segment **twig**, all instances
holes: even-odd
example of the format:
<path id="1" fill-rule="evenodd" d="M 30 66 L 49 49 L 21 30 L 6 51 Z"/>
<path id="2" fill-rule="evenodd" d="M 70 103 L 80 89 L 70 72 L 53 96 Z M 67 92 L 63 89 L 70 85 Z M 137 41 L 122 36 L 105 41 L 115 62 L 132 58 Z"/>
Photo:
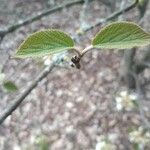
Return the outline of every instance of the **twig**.
<path id="1" fill-rule="evenodd" d="M 2 124 L 5 119 L 17 108 L 20 104 L 31 92 L 38 84 L 41 80 L 45 78 L 52 70 L 55 66 L 55 65 L 59 64 L 64 56 L 63 57 L 61 53 L 60 55 L 59 55 L 55 58 L 54 59 L 51 64 L 44 69 L 38 76 L 30 85 L 31 86 L 27 87 L 25 91 L 17 98 L 10 104 L 9 105 L 1 114 L 0 112 L 0 124 Z"/>
<path id="2" fill-rule="evenodd" d="M 42 18 L 43 17 L 53 13 L 57 11 L 61 10 L 65 7 L 69 7 L 76 4 L 80 4 L 84 2 L 84 0 L 77 0 L 70 2 L 70 1 L 66 3 L 59 6 L 57 6 L 51 9 L 49 9 L 37 14 L 37 15 L 26 19 L 22 21 L 17 21 L 19 22 L 15 24 L 6 28 L 7 29 L 0 30 L 0 37 L 2 38 L 7 34 L 14 31 L 22 26 L 29 24 Z"/>
<path id="3" fill-rule="evenodd" d="M 87 47 L 82 51 L 81 56 L 81 57 L 85 55 L 85 53 L 86 53 L 94 48 L 93 47 L 92 45 L 91 45 Z"/>
<path id="4" fill-rule="evenodd" d="M 113 13 L 113 14 L 104 19 L 100 19 L 99 21 L 92 25 L 86 28 L 85 31 L 88 31 L 92 29 L 97 26 L 101 25 L 101 24 L 111 20 L 114 19 L 119 16 L 123 13 L 127 12 L 137 6 L 137 5 L 139 1 L 140 0 L 134 0 L 136 1 L 132 4 L 123 9 Z"/>
<path id="5" fill-rule="evenodd" d="M 27 89 L 17 98 L 0 114 L 0 124 L 2 124 L 5 119 L 10 115 L 11 115 L 11 114 L 20 104 L 31 92 L 38 84 L 38 83 L 50 73 L 55 66 L 55 65 L 59 63 L 60 60 L 62 60 L 62 58 L 58 57 L 49 65 L 51 66 L 49 66 L 43 70 L 41 74 L 33 81 L 29 87 L 27 87 Z M 85 28 L 85 32 L 86 32 L 95 27 L 96 26 L 97 26 L 103 23 L 115 18 L 116 17 L 117 17 L 123 13 L 121 12 L 126 12 L 135 7 L 138 2 L 138 0 L 135 0 L 137 1 L 133 4 L 122 10 L 115 13 L 108 17 L 104 20 L 95 24 L 90 27 L 86 29 Z M 20 27 L 21 26 L 16 26 L 18 27 L 14 29 L 16 29 Z M 77 1 L 76 2 L 77 4 Z"/>

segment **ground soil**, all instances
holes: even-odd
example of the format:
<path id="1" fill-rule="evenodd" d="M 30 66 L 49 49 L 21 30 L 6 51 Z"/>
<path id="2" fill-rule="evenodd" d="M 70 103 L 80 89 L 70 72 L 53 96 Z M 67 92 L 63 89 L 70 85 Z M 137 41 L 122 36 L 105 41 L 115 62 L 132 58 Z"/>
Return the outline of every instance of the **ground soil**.
<path id="1" fill-rule="evenodd" d="M 14 111 L 12 115 L 8 117 L 0 127 L 0 145 L 3 144 L 2 150 L 10 150 L 27 149 L 24 147 L 30 147 L 36 140 L 38 136 L 44 135 L 47 137 L 49 145 L 49 149 L 54 150 L 94 150 L 98 139 L 101 135 L 108 136 L 114 135 L 113 142 L 116 146 L 118 150 L 123 150 L 132 149 L 132 145 L 129 140 L 128 134 L 128 129 L 138 127 L 143 124 L 138 109 L 135 109 L 129 112 L 127 111 L 118 112 L 115 105 L 115 97 L 118 92 L 122 90 L 127 90 L 126 85 L 120 82 L 119 74 L 122 58 L 122 52 L 114 51 L 94 50 L 86 54 L 81 63 L 82 66 L 80 70 L 70 67 L 69 63 L 65 66 L 61 66 L 55 67 L 51 73 L 28 95 L 18 109 Z M 20 88 L 16 93 L 7 93 L 2 87 L 0 90 L 0 112 L 2 112 L 16 96 L 20 95 L 23 89 L 26 88 L 44 67 L 40 61 L 29 59 L 17 60 L 19 59 L 12 59 L 8 56 L 14 55 L 16 49 L 22 41 L 27 35 L 40 29 L 57 28 L 67 32 L 73 36 L 76 35 L 76 31 L 80 28 L 81 24 L 80 17 L 80 13 L 82 9 L 82 5 L 78 5 L 69 8 L 65 8 L 61 11 L 55 13 L 41 19 L 29 25 L 20 28 L 14 32 L 7 35 L 3 40 L 0 47 L 0 66 L 6 65 L 3 70 L 9 80 L 13 81 Z M 0 28 L 16 23 L 19 20 L 24 19 L 53 6 L 52 4 L 48 4 L 48 0 L 0 0 Z M 93 23 L 98 19 L 108 16 L 111 12 L 111 10 L 100 2 L 95 0 L 89 4 L 86 13 L 85 22 L 89 25 Z M 84 47 L 88 45 L 90 40 L 101 27 L 97 27 L 78 38 L 77 45 Z M 123 19 L 137 22 L 138 18 L 138 12 L 136 8 L 123 16 Z M 150 11 L 147 11 L 144 21 L 144 25 L 146 29 L 150 29 Z M 145 100 L 143 107 L 149 109 L 145 106 L 149 106 L 150 102 Z M 62 4 L 62 0 L 57 0 L 54 5 Z M 149 72 L 145 71 L 148 79 L 149 77 Z M 149 93 L 149 87 L 145 93 Z M 118 9 L 119 5 L 115 7 Z"/>

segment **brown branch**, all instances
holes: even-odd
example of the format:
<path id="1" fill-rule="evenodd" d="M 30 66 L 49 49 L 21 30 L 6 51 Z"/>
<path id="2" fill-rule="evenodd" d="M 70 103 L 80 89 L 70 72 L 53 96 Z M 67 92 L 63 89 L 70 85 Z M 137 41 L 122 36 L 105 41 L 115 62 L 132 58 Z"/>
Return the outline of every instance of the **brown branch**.
<path id="1" fill-rule="evenodd" d="M 112 20 L 116 18 L 122 14 L 129 11 L 130 10 L 136 7 L 139 1 L 140 0 L 135 0 L 135 2 L 125 8 L 122 9 L 116 12 L 115 12 L 111 15 L 104 19 L 99 20 L 99 21 L 92 25 L 86 28 L 85 31 L 88 31 L 94 28 L 95 27 L 100 25 L 108 21 Z"/>
<path id="2" fill-rule="evenodd" d="M 40 74 L 31 84 L 23 93 L 10 104 L 0 115 L 0 124 L 2 124 L 5 119 L 10 115 L 12 114 L 12 113 L 20 104 L 31 92 L 38 84 L 38 83 L 50 73 L 57 63 L 58 64 L 62 59 L 60 56 L 58 57 L 53 61 L 52 61 L 51 65 L 44 69 Z M 138 1 L 139 0 L 135 0 L 137 1 L 133 4 L 127 7 L 126 8 L 119 11 L 106 18 L 106 19 L 102 21 L 104 22 L 95 23 L 97 24 L 93 25 L 85 30 L 85 32 L 86 32 L 98 25 L 99 25 L 110 20 L 115 18 L 116 17 L 117 17 L 123 13 L 124 12 L 126 12 L 135 7 Z M 16 29 L 20 27 L 18 25 L 18 27 Z"/>
<path id="3" fill-rule="evenodd" d="M 84 2 L 84 0 L 77 0 L 70 2 L 70 1 L 66 3 L 59 6 L 57 6 L 53 8 L 49 9 L 37 14 L 37 15 L 26 19 L 22 21 L 17 21 L 19 22 L 15 24 L 11 26 L 10 26 L 5 29 L 1 30 L 3 29 L 0 30 L 0 35 L 1 39 L 7 34 L 14 31 L 19 28 L 25 25 L 29 24 L 42 18 L 43 17 L 53 13 L 57 11 L 59 11 L 66 7 L 69 7 L 75 5 L 80 4 Z"/>
<path id="4" fill-rule="evenodd" d="M 2 124 L 5 119 L 17 108 L 20 104 L 31 92 L 38 84 L 41 80 L 45 78 L 52 70 L 55 66 L 55 65 L 59 64 L 60 61 L 61 63 L 62 58 L 63 57 L 58 55 L 58 57 L 53 60 L 51 64 L 42 71 L 37 77 L 30 85 L 31 86 L 27 87 L 25 91 L 10 104 L 9 105 L 1 114 L 0 112 L 0 124 Z"/>

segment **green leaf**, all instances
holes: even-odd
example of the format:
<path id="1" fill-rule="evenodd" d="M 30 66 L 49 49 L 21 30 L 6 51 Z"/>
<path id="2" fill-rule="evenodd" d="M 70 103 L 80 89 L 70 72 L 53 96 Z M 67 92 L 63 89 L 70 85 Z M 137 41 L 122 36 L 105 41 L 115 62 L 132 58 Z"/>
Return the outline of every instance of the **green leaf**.
<path id="1" fill-rule="evenodd" d="M 95 37 L 92 42 L 93 47 L 97 48 L 112 49 L 125 49 L 132 48 L 138 46 L 145 46 L 149 44 L 150 44 L 150 34 L 145 32 L 142 28 L 137 25 L 133 23 L 127 22 L 115 22 L 117 23 L 113 23 L 103 28 Z"/>
<path id="2" fill-rule="evenodd" d="M 42 135 L 36 139 L 37 140 L 36 143 L 36 145 L 39 147 L 36 149 L 41 150 L 49 150 L 49 146 L 48 139 L 46 136 Z"/>
<path id="3" fill-rule="evenodd" d="M 133 149 L 136 150 L 140 150 L 140 144 L 138 143 L 133 143 L 132 146 L 133 144 Z"/>
<path id="4" fill-rule="evenodd" d="M 25 57 L 39 57 L 47 55 L 52 54 L 58 53 L 67 50 L 72 49 L 74 45 L 74 43 L 70 36 L 63 32 L 58 30 L 49 29 L 49 30 L 40 31 L 30 35 L 20 46 L 17 51 L 15 56 L 18 57 L 24 58 Z"/>
<path id="5" fill-rule="evenodd" d="M 4 81 L 3 85 L 5 89 L 9 92 L 14 92 L 18 90 L 17 86 L 12 82 L 10 81 Z"/>

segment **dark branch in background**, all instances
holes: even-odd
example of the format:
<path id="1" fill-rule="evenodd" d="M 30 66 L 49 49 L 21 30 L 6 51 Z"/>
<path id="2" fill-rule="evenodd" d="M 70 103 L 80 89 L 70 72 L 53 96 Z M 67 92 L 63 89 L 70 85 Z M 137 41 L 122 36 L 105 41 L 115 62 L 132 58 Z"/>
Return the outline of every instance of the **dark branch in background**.
<path id="1" fill-rule="evenodd" d="M 21 27 L 25 25 L 29 24 L 42 18 L 43 17 L 53 13 L 57 11 L 61 10 L 65 7 L 69 7 L 73 5 L 78 4 L 84 3 L 84 0 L 78 0 L 74 1 L 60 5 L 61 6 L 57 6 L 51 9 L 49 9 L 40 13 L 37 15 L 22 21 L 20 21 L 20 22 L 5 29 L 0 29 L 0 39 L 2 40 L 5 35 L 12 32 Z M 95 27 L 102 24 L 103 23 L 113 19 L 117 17 L 123 13 L 124 12 L 126 12 L 130 10 L 135 7 L 138 3 L 138 0 L 135 0 L 135 2 L 129 6 L 121 10 L 114 13 L 105 19 L 101 20 L 97 22 L 93 25 L 86 28 L 85 31 L 86 31 L 90 30 Z M 93 0 L 89 0 L 91 1 Z"/>
<path id="2" fill-rule="evenodd" d="M 127 50 L 124 52 L 124 56 L 123 63 L 122 72 L 123 72 L 121 76 L 123 81 L 125 81 L 125 82 L 128 86 L 129 89 L 135 89 L 136 87 L 135 79 L 131 73 L 132 71 L 133 73 L 134 67 L 133 69 L 134 65 L 132 65 L 136 62 L 135 61 L 136 48 L 131 49 Z"/>
<path id="3" fill-rule="evenodd" d="M 137 48 L 133 48 L 135 49 L 130 49 L 130 51 L 128 51 L 128 50 L 124 52 L 124 56 L 123 61 L 124 59 L 124 64 L 122 68 L 124 69 L 122 69 L 124 73 L 123 75 L 122 73 L 122 78 L 127 84 L 128 88 L 132 90 L 136 90 L 136 82 L 134 76 L 130 73 L 132 72 L 136 74 L 140 74 L 143 71 L 148 67 L 148 63 L 147 62 L 149 58 L 150 54 L 149 49 L 141 60 L 137 60 L 135 59 Z M 146 5 L 148 2 L 149 1 L 145 0 L 144 3 L 138 3 L 139 13 L 139 19 L 138 24 L 142 25 L 142 21 L 146 11 L 145 8 L 146 10 Z M 139 7 L 140 5 L 140 9 Z"/>
<path id="4" fill-rule="evenodd" d="M 134 0 L 136 1 L 132 4 L 123 9 L 116 12 L 104 19 L 99 20 L 99 21 L 92 25 L 86 28 L 85 31 L 88 31 L 92 29 L 97 26 L 101 25 L 101 24 L 114 19 L 121 15 L 123 13 L 127 12 L 137 6 L 139 0 Z"/>
<path id="5" fill-rule="evenodd" d="M 40 81 L 48 75 L 59 61 L 60 59 L 60 58 L 59 56 L 56 60 L 52 61 L 51 65 L 47 68 L 43 70 L 41 74 L 34 80 L 32 84 L 28 87 L 27 88 L 20 96 L 13 101 L 12 102 L 0 115 L 0 124 L 2 124 L 5 119 L 10 115 L 11 115 L 11 114 L 20 104 L 31 92 L 38 84 Z M 113 14 L 102 21 L 99 22 L 86 29 L 85 28 L 85 32 L 89 31 L 90 30 L 96 26 L 97 26 L 108 21 L 117 17 L 123 13 L 121 12 L 126 12 L 133 8 L 137 5 L 138 1 L 139 0 L 136 0 L 136 2 L 127 7 L 126 8 L 116 12 L 117 13 L 113 13 Z"/>
<path id="6" fill-rule="evenodd" d="M 138 75 L 147 68 L 150 68 L 150 48 L 146 51 L 143 57 L 140 61 L 135 59 L 136 51 L 138 49 L 134 48 L 133 49 L 127 50 L 124 53 L 124 63 L 125 63 L 123 67 L 124 73 L 124 75 L 123 76 L 126 81 L 126 82 L 128 85 L 129 89 L 134 89 L 136 92 L 138 97 L 137 98 L 138 109 L 139 109 L 141 119 L 144 126 L 149 132 L 150 130 L 150 123 L 147 118 L 146 119 L 145 113 L 142 106 L 142 100 L 146 100 L 146 98 L 144 94 L 144 90 L 142 88 L 142 83 L 141 85 L 139 77 Z M 142 6 L 138 2 L 138 7 L 140 12 L 139 15 L 139 24 L 141 24 L 146 11 L 146 7 L 148 3 L 148 0 L 145 0 Z"/>
<path id="7" fill-rule="evenodd" d="M 49 66 L 44 69 L 37 77 L 30 85 L 31 86 L 28 86 L 26 90 L 18 97 L 3 111 L 4 112 L 0 114 L 0 124 L 4 123 L 3 122 L 7 117 L 8 116 L 15 110 L 26 97 L 27 96 L 30 94 L 33 89 L 37 86 L 39 82 L 47 76 L 52 70 L 55 66 L 56 65 L 60 63 L 62 59 L 62 58 L 59 54 L 52 62 Z"/>
<path id="8" fill-rule="evenodd" d="M 55 7 L 44 11 L 40 13 L 39 13 L 35 16 L 28 18 L 22 21 L 18 21 L 18 23 L 8 27 L 8 28 L 2 30 L 1 28 L 0 33 L 0 38 L 3 39 L 3 38 L 6 34 L 10 33 L 23 26 L 31 23 L 40 19 L 45 16 L 46 16 L 55 12 L 61 10 L 66 7 L 68 7 L 79 4 L 84 3 L 84 0 L 77 0 L 75 1 L 69 2 Z"/>

